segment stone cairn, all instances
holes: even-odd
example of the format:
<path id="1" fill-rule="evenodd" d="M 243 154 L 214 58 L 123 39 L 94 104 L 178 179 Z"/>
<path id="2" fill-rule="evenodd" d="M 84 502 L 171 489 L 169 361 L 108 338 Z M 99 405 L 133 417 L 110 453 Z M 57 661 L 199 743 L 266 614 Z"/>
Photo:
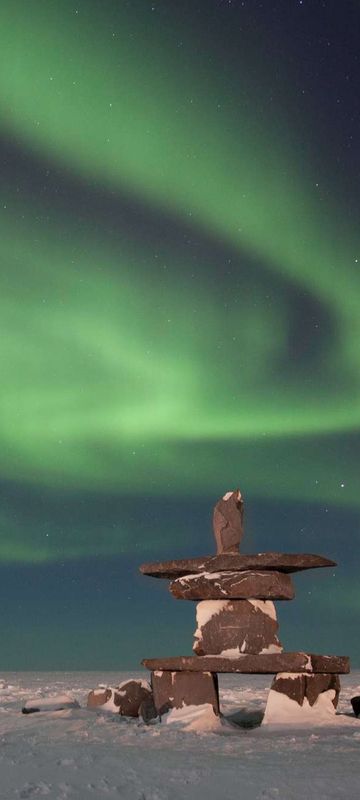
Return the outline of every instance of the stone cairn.
<path id="1" fill-rule="evenodd" d="M 278 626 L 274 600 L 291 600 L 295 596 L 290 573 L 307 569 L 336 566 L 335 562 L 317 555 L 307 554 L 284 554 L 271 552 L 252 555 L 240 555 L 239 548 L 243 533 L 244 504 L 239 490 L 226 493 L 214 507 L 213 524 L 217 550 L 216 556 L 146 564 L 140 567 L 141 572 L 152 577 L 170 579 L 170 591 L 175 598 L 197 601 L 196 612 L 197 627 L 194 636 L 193 649 L 196 655 L 151 659 L 144 659 L 142 663 L 150 670 L 154 707 L 160 716 L 171 708 L 179 708 L 185 705 L 211 704 L 216 714 L 220 713 L 217 673 L 275 674 L 268 698 L 266 711 L 269 721 L 281 721 L 281 708 L 292 700 L 297 704 L 297 712 L 309 714 L 309 708 L 315 711 L 311 716 L 316 720 L 316 711 L 324 700 L 334 713 L 337 706 L 340 688 L 339 673 L 349 673 L 349 658 L 342 656 L 328 656 L 302 652 L 284 652 L 278 636 Z"/>

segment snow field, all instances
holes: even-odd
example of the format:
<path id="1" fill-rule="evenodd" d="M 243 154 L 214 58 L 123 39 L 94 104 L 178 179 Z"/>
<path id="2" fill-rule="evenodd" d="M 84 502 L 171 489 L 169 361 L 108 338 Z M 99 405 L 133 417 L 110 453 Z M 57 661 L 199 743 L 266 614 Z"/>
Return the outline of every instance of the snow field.
<path id="1" fill-rule="evenodd" d="M 90 711 L 85 708 L 87 692 L 101 684 L 115 686 L 135 674 L 79 673 L 26 673 L 2 674 L 0 684 L 0 800 L 47 797 L 51 800 L 113 800 L 234 800 L 337 800 L 358 798 L 360 779 L 360 721 L 352 713 L 350 698 L 360 692 L 360 673 L 354 673 L 341 679 L 342 689 L 338 713 L 318 726 L 290 725 L 267 725 L 252 727 L 262 719 L 272 676 L 220 676 L 221 707 L 226 719 L 223 725 L 208 710 L 188 709 L 172 712 L 160 723 L 145 725 L 139 720 L 123 718 L 105 711 Z M 28 699 L 45 698 L 62 694 L 69 695 L 78 701 L 82 708 L 22 715 L 20 710 Z M 147 675 L 143 672 L 135 675 L 146 679 Z"/>

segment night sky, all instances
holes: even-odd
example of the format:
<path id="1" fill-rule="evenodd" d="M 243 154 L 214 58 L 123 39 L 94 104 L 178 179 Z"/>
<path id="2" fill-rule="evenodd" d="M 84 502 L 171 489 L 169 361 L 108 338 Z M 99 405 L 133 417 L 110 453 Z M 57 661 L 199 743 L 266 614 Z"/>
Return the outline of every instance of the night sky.
<path id="1" fill-rule="evenodd" d="M 211 507 L 224 492 L 240 486 L 246 501 L 245 553 L 268 550 L 319 553 L 339 561 L 339 568 L 298 574 L 295 601 L 278 605 L 284 647 L 347 655 L 359 667 L 360 351 L 359 277 L 360 263 L 360 5 L 354 0 L 202 0 L 2 0 L 0 7 L 0 226 L 0 349 L 0 616 L 1 669 L 136 669 L 142 657 L 191 653 L 195 606 L 172 598 L 164 582 L 140 576 L 137 566 L 144 561 L 212 553 Z"/>

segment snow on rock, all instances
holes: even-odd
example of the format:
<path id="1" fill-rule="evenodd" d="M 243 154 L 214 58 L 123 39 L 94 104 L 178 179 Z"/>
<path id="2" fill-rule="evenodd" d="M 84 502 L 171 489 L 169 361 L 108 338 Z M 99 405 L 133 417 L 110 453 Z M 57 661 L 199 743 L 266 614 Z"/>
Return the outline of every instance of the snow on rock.
<path id="1" fill-rule="evenodd" d="M 312 663 L 311 658 L 308 654 L 307 658 L 306 665 L 305 664 L 307 670 L 308 669 L 311 673 L 312 669 Z"/>
<path id="2" fill-rule="evenodd" d="M 212 673 L 206 671 L 202 672 L 194 671 L 164 671 L 161 675 L 153 674 L 152 680 L 153 698 L 155 706 L 160 715 L 164 714 L 172 707 L 179 709 L 186 705 L 202 706 L 204 703 L 211 704 L 214 709 L 215 713 L 219 713 L 218 690 L 217 680 Z"/>
<path id="3" fill-rule="evenodd" d="M 197 624 L 198 628 L 204 627 L 211 618 L 216 615 L 220 613 L 227 606 L 228 602 L 227 600 L 204 600 L 206 601 L 201 601 L 197 604 L 196 615 Z"/>
<path id="4" fill-rule="evenodd" d="M 225 501 L 228 501 L 232 496 L 234 492 L 233 491 L 229 491 L 225 493 L 222 499 Z M 238 492 L 239 498 L 239 500 L 241 496 L 240 492 Z"/>
<path id="5" fill-rule="evenodd" d="M 264 654 L 279 653 L 283 651 L 283 647 L 281 645 L 271 644 L 268 647 L 264 648 L 260 651 L 260 654 Z"/>
<path id="6" fill-rule="evenodd" d="M 221 657 L 237 658 L 244 653 L 239 652 L 239 648 L 228 648 L 223 650 L 219 653 L 220 658 Z"/>
<path id="7" fill-rule="evenodd" d="M 295 680 L 296 680 L 301 673 L 289 672 L 281 672 L 283 673 L 278 673 L 276 677 L 278 678 L 280 677 L 287 680 L 289 679 L 294 681 Z"/>
<path id="8" fill-rule="evenodd" d="M 197 628 L 194 635 L 193 649 L 197 655 L 217 655 L 229 650 L 239 653 L 256 654 L 267 652 L 282 652 L 282 647 L 277 635 L 278 627 L 274 603 L 270 601 L 250 599 L 238 600 L 207 600 L 197 603 Z"/>
<path id="9" fill-rule="evenodd" d="M 272 618 L 273 620 L 277 619 L 275 606 L 273 602 L 269 600 L 265 601 L 257 599 L 249 599 L 249 603 L 250 603 L 258 610 Z"/>
<path id="10" fill-rule="evenodd" d="M 66 694 L 47 697 L 38 697 L 27 700 L 22 709 L 22 714 L 29 714 L 39 712 L 59 711 L 74 708 L 80 708 L 79 703 L 72 697 Z"/>
<path id="11" fill-rule="evenodd" d="M 193 649 L 195 649 L 197 645 L 197 641 L 201 641 L 202 637 L 202 629 L 212 618 L 220 613 L 227 606 L 228 602 L 227 600 L 204 600 L 197 603 L 196 612 L 196 616 L 197 628 L 194 633 L 195 643 L 194 641 Z"/>
<path id="12" fill-rule="evenodd" d="M 138 717 L 141 703 L 152 696 L 151 688 L 147 680 L 141 679 L 131 679 L 122 682 L 116 687 L 103 687 L 92 690 L 88 695 L 87 704 L 87 708 L 98 708 L 125 716 Z"/>
<path id="13" fill-rule="evenodd" d="M 109 711 L 110 712 L 119 714 L 119 703 L 116 702 L 116 691 L 113 687 L 108 687 L 108 689 L 103 693 L 103 697 L 104 701 L 96 705 L 101 708 L 101 710 Z M 87 703 L 88 707 L 93 707 L 90 700 L 91 693 L 90 692 Z"/>
<path id="14" fill-rule="evenodd" d="M 180 583 L 187 583 L 193 581 L 198 581 L 200 577 L 207 580 L 218 579 L 225 573 L 217 572 L 211 573 L 204 571 L 203 572 L 191 573 L 180 577 L 176 580 Z"/>
<path id="15" fill-rule="evenodd" d="M 290 576 L 284 573 L 273 571 L 246 570 L 242 572 L 223 570 L 224 571 L 211 572 L 205 571 L 184 575 L 171 581 L 169 587 L 171 594 L 178 599 L 189 599 L 198 601 L 232 599 L 259 599 L 263 601 L 269 601 L 281 599 L 292 599 L 294 595 L 294 590 Z"/>
<path id="16" fill-rule="evenodd" d="M 268 697 L 265 713 L 263 721 L 263 725 L 270 724 L 306 724 L 319 725 L 326 724 L 332 721 L 335 715 L 335 710 L 333 702 L 335 695 L 335 691 L 331 689 L 321 693 L 315 702 L 311 707 L 306 697 L 304 698 L 303 705 L 299 705 L 296 701 L 291 699 L 286 695 L 276 691 L 270 690 Z"/>

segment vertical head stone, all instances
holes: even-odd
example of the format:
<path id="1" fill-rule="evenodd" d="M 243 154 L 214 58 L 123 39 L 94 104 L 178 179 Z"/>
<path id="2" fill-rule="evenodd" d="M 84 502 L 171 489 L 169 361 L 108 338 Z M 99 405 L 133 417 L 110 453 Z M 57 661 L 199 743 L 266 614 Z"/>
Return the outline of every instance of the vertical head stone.
<path id="1" fill-rule="evenodd" d="M 244 505 L 240 490 L 228 491 L 217 503 L 214 508 L 213 515 L 213 526 L 217 550 L 217 554 L 235 553 L 239 553 L 239 547 L 243 532 L 243 523 Z"/>

